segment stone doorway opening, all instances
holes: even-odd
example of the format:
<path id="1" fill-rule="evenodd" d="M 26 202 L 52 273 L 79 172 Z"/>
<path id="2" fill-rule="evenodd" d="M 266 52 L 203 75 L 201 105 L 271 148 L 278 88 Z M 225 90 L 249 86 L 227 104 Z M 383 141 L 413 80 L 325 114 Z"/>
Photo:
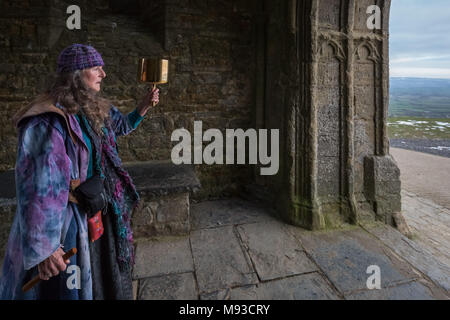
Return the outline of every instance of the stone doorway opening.
<path id="1" fill-rule="evenodd" d="M 266 0 L 264 10 L 267 14 L 264 43 L 267 49 L 264 58 L 265 71 L 264 102 L 257 112 L 259 122 L 264 128 L 281 128 L 280 155 L 280 171 L 277 177 L 256 180 L 270 189 L 279 214 L 287 222 L 310 229 L 338 228 L 346 224 L 379 221 L 395 226 L 394 216 L 401 211 L 399 169 L 389 153 L 389 143 L 386 130 L 389 89 L 388 68 L 388 32 L 390 1 L 345 1 L 323 0 L 299 1 L 292 0 L 279 5 Z M 369 29 L 367 22 L 368 18 L 367 9 L 374 4 L 380 8 L 381 24 L 379 29 Z"/>

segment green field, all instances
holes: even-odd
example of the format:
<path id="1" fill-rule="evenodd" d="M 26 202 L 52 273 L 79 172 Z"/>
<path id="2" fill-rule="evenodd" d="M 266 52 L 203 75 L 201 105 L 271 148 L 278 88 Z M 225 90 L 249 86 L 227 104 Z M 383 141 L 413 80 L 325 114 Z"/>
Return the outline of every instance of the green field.
<path id="1" fill-rule="evenodd" d="M 402 78 L 390 78 L 390 92 L 389 117 L 406 117 L 429 118 L 450 118 L 450 80 L 445 79 Z"/>
<path id="2" fill-rule="evenodd" d="M 419 97 L 403 95 L 391 99 L 389 107 L 389 117 L 401 117 L 403 116 L 442 118 L 450 118 L 450 97 Z"/>
<path id="3" fill-rule="evenodd" d="M 392 117 L 388 119 L 388 130 L 389 138 L 405 138 L 428 139 L 450 139 L 450 118 L 430 118 L 408 117 Z"/>
<path id="4" fill-rule="evenodd" d="M 389 138 L 436 139 L 450 139 L 450 79 L 403 78 L 390 78 L 390 97 L 388 113 L 388 130 Z"/>

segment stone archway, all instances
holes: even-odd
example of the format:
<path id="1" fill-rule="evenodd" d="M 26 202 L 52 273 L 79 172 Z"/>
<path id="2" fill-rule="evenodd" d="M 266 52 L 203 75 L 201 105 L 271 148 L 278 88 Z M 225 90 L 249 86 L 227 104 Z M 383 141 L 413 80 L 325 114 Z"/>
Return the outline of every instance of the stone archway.
<path id="1" fill-rule="evenodd" d="M 213 7 L 204 1 L 146 1 L 132 1 L 136 5 L 130 13 L 142 15 L 142 24 L 136 17 L 116 16 L 107 9 L 108 3 L 118 10 L 122 9 L 120 2 L 113 0 L 92 0 L 89 4 L 81 32 L 65 30 L 66 2 L 61 0 L 45 6 L 23 8 L 26 18 L 18 19 L 11 13 L 17 10 L 15 1 L 5 1 L 3 25 L 8 32 L 0 44 L 8 49 L 2 52 L 5 89 L 0 94 L 0 103 L 8 117 L 35 93 L 43 74 L 53 69 L 58 52 L 69 43 L 90 42 L 101 50 L 110 69 L 108 94 L 123 105 L 132 104 L 138 99 L 135 81 L 137 55 L 169 55 L 174 72 L 168 86 L 164 111 L 158 111 L 148 122 L 148 130 L 137 139 L 122 141 L 124 161 L 170 158 L 170 133 L 177 127 L 191 128 L 194 119 L 205 121 L 205 126 L 223 129 L 230 127 L 280 129 L 280 169 L 276 176 L 260 176 L 258 167 L 252 180 L 269 191 L 261 197 L 276 204 L 279 214 L 288 222 L 315 230 L 368 220 L 381 220 L 393 225 L 392 213 L 400 212 L 400 191 L 399 170 L 390 155 L 386 131 L 388 95 L 388 36 L 389 0 L 357 0 L 215 1 Z M 204 188 L 203 196 L 232 192 L 252 181 L 247 168 L 221 166 L 211 167 L 198 167 Z M 1 122 L 5 133 L 1 138 L 8 151 L 0 155 L 2 170 L 10 169 L 14 162 L 15 137 L 7 116 Z M 381 8 L 383 27 L 379 30 L 368 30 L 366 8 L 374 3 Z M 28 75 L 25 82 L 19 75 L 24 73 Z M 85 19 L 97 15 L 100 19 Z M 48 15 L 41 22 L 43 12 Z M 59 19 L 50 18 L 54 13 Z"/>
<path id="2" fill-rule="evenodd" d="M 335 228 L 347 223 L 355 224 L 364 221 L 380 220 L 395 225 L 392 215 L 401 211 L 399 169 L 389 153 L 389 143 L 386 130 L 389 74 L 388 65 L 388 28 L 390 1 L 377 0 L 347 1 L 328 0 L 290 1 L 279 5 L 267 0 L 264 8 L 267 15 L 266 44 L 265 103 L 259 108 L 260 126 L 268 128 L 280 128 L 283 139 L 280 143 L 280 172 L 277 178 L 259 178 L 259 182 L 274 191 L 273 201 L 277 204 L 278 212 L 288 222 L 311 229 Z M 382 28 L 371 30 L 367 27 L 367 8 L 375 4 L 381 8 Z"/>

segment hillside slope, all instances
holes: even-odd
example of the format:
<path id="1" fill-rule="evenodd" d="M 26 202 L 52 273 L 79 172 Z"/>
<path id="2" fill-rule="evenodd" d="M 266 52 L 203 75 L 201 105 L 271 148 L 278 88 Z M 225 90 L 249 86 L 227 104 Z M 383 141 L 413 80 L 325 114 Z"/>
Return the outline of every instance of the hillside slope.
<path id="1" fill-rule="evenodd" d="M 450 79 L 409 78 L 394 78 L 390 78 L 390 94 L 389 117 L 413 117 L 436 118 L 450 118 Z"/>

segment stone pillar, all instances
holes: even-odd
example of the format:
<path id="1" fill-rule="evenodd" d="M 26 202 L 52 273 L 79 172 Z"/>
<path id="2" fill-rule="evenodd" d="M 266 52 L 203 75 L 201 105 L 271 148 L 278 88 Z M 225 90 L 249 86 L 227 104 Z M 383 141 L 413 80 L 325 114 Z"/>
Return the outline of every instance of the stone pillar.
<path id="1" fill-rule="evenodd" d="M 317 0 L 301 1 L 291 0 L 277 6 L 266 2 L 269 18 L 267 64 L 272 66 L 266 75 L 269 89 L 285 86 L 282 90 L 268 90 L 266 115 L 276 107 L 283 116 L 273 117 L 265 123 L 270 128 L 278 124 L 282 131 L 280 176 L 267 183 L 277 191 L 276 204 L 281 216 L 290 223 L 312 229 L 336 228 L 346 223 L 354 224 L 367 220 L 381 220 L 393 225 L 391 214 L 400 210 L 400 188 L 399 171 L 395 162 L 389 155 L 389 144 L 386 127 L 387 120 L 389 71 L 388 60 L 388 25 L 390 1 L 378 0 Z M 374 4 L 381 8 L 382 28 L 371 30 L 367 26 L 367 8 Z M 277 29 L 281 32 L 274 38 L 270 33 Z M 280 43 L 289 48 L 283 51 Z"/>

